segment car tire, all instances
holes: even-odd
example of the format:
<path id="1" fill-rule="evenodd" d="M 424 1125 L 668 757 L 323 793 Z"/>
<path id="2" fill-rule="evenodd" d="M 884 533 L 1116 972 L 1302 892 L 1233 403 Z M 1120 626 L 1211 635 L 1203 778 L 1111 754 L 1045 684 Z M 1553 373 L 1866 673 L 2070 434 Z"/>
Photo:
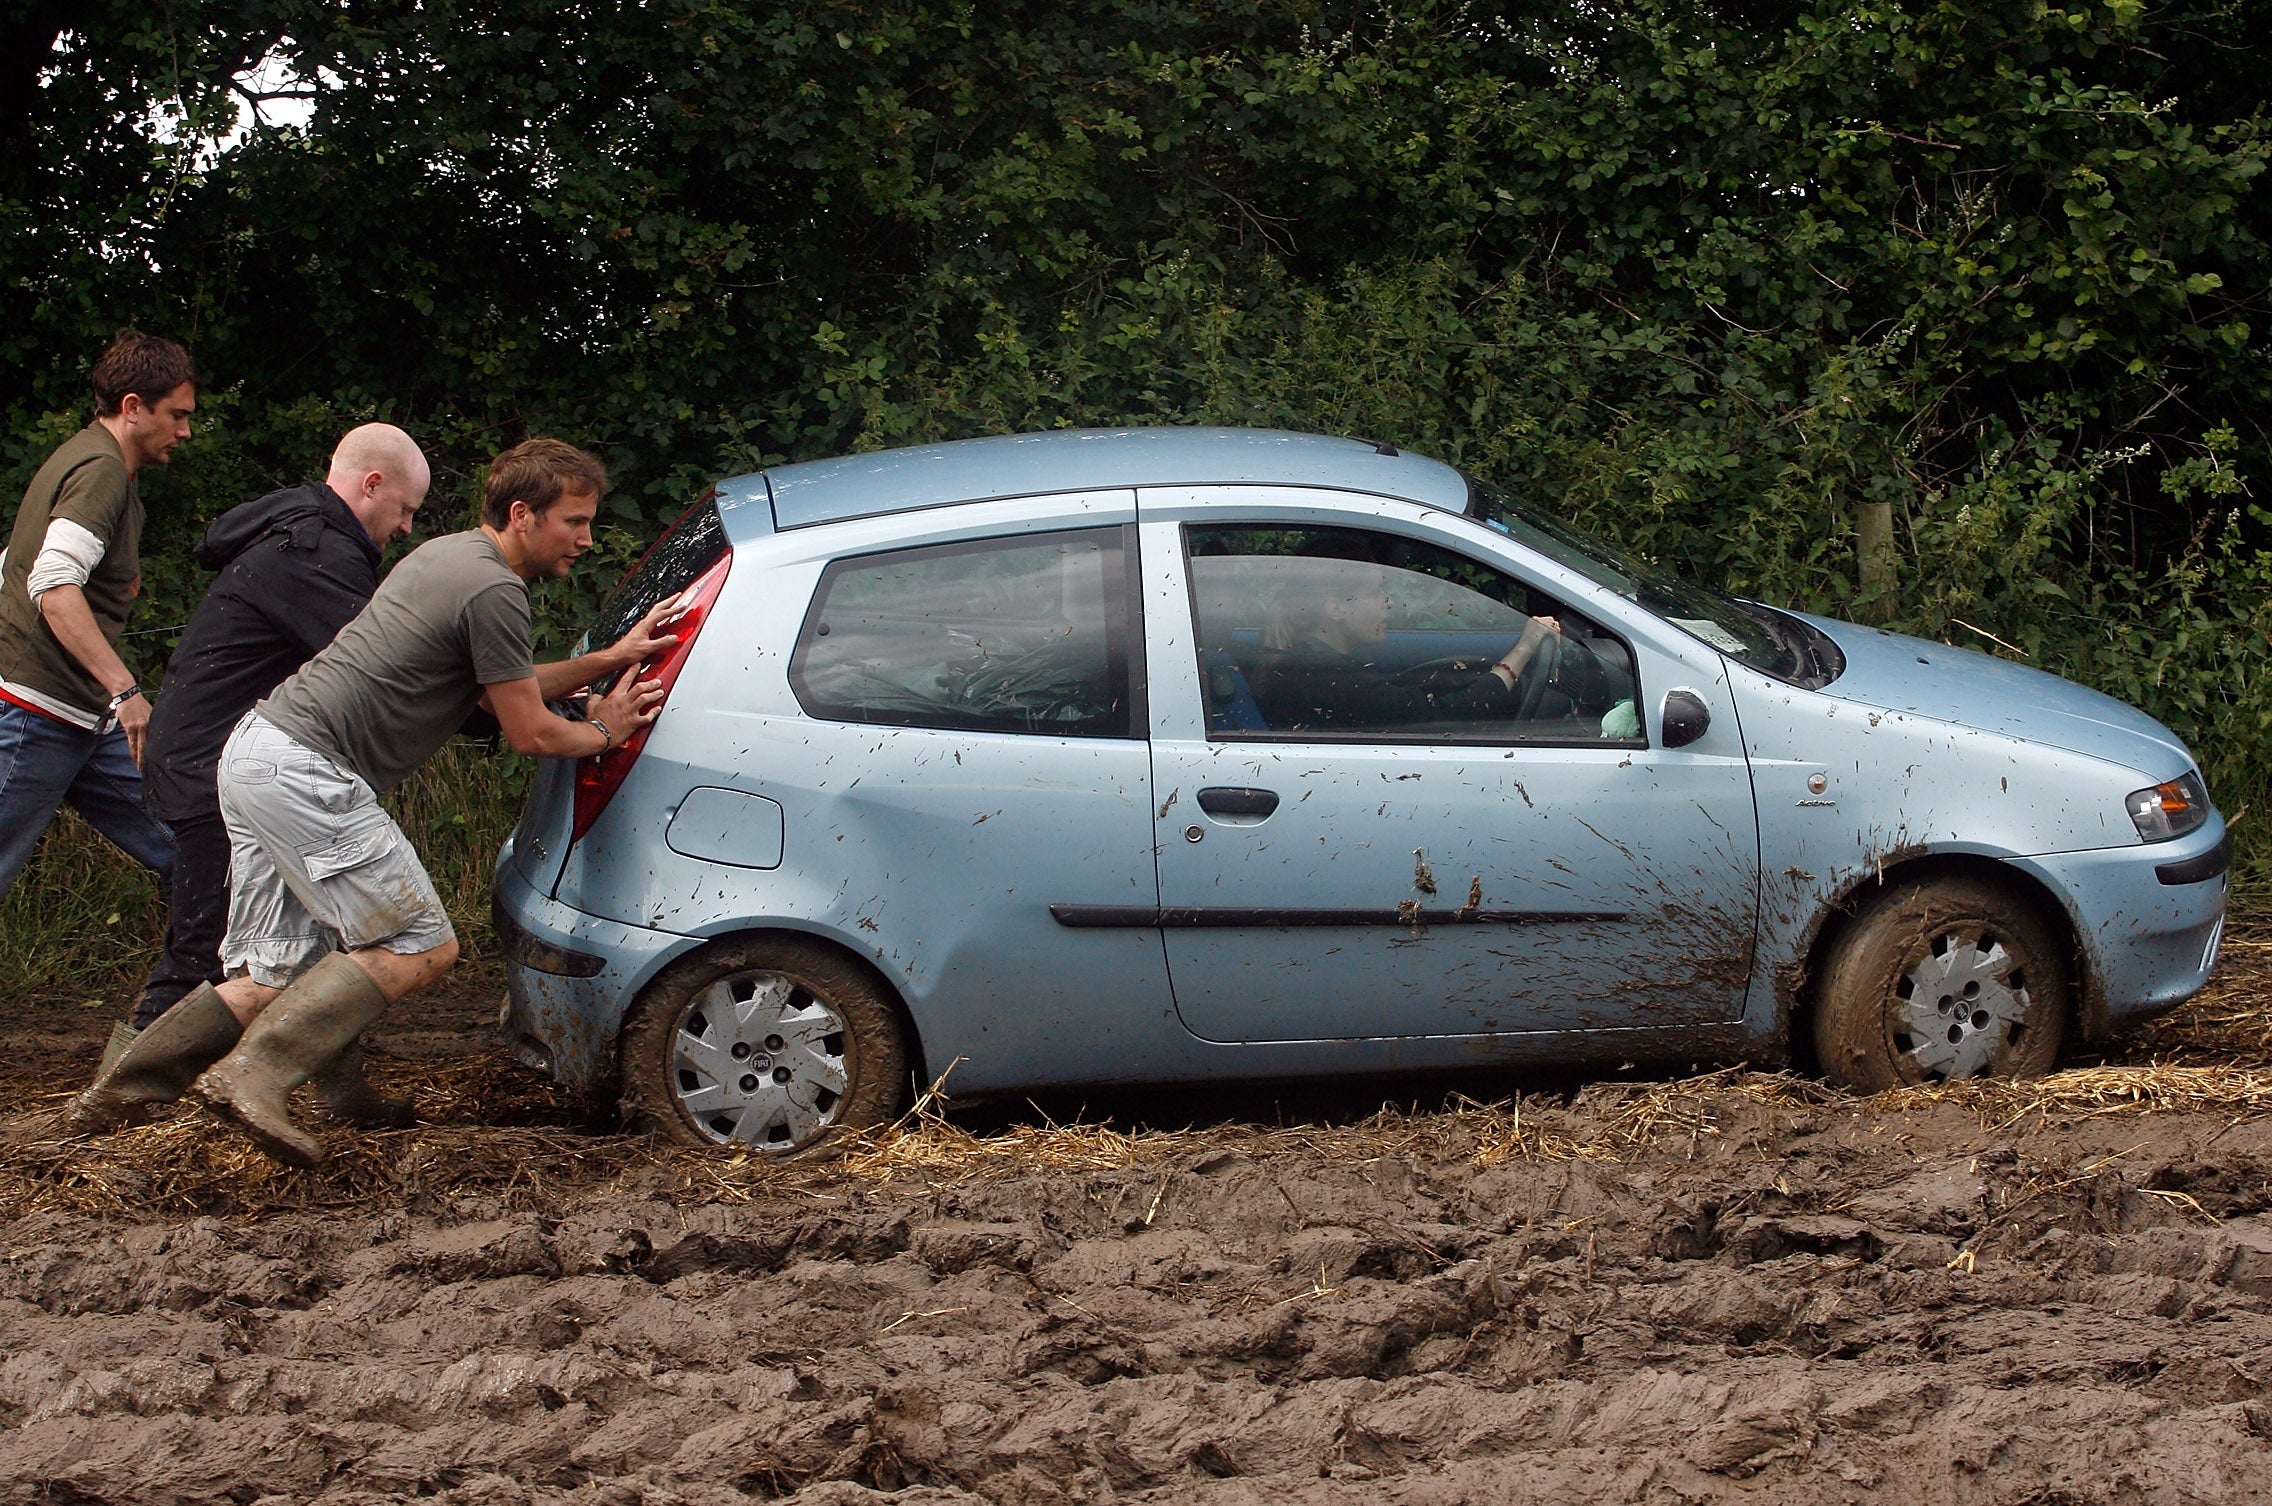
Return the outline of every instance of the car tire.
<path id="1" fill-rule="evenodd" d="M 1935 878 L 1891 886 L 1870 900 L 1836 939 L 1821 978 L 1813 1024 L 1820 1065 L 1826 1078 L 1854 1091 L 1869 1092 L 1969 1076 L 2030 1077 L 2053 1069 L 2069 1015 L 2070 982 L 2066 948 L 2037 908 L 2002 887 L 1975 878 Z"/>
<path id="2" fill-rule="evenodd" d="M 905 1035 L 897 1009 L 878 980 L 857 962 L 822 943 L 791 937 L 763 937 L 717 945 L 669 967 L 639 995 L 621 1034 L 622 1099 L 627 1123 L 690 1146 L 724 1150 L 743 1148 L 787 1157 L 827 1153 L 845 1134 L 889 1122 L 898 1104 L 907 1068 Z"/>

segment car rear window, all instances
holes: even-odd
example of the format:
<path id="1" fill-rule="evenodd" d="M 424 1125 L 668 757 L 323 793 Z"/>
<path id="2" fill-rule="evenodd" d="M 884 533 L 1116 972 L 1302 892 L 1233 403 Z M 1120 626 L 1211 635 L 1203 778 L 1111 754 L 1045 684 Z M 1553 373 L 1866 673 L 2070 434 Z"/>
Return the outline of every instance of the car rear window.
<path id="1" fill-rule="evenodd" d="M 729 546 L 713 493 L 707 494 L 676 521 L 633 568 L 608 599 L 591 631 L 590 644 L 597 648 L 615 642 L 658 603 L 688 587 L 725 554 Z"/>

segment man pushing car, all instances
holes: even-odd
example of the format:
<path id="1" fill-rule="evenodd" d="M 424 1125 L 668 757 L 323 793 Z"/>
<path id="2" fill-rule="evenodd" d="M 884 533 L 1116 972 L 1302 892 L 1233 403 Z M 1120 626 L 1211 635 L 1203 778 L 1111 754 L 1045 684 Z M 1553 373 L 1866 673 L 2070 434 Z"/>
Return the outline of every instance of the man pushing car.
<path id="1" fill-rule="evenodd" d="M 303 1167 L 322 1160 L 322 1146 L 291 1121 L 286 1104 L 293 1089 L 328 1072 L 392 1003 L 440 979 L 459 954 L 453 927 L 411 844 L 377 801 L 437 751 L 478 705 L 487 705 L 514 751 L 542 757 L 591 757 L 621 744 L 659 710 L 660 686 L 625 672 L 677 641 L 659 631 L 673 604 L 661 604 L 614 644 L 571 661 L 533 663 L 529 582 L 562 576 L 585 549 L 607 475 L 597 458 L 555 439 L 528 439 L 492 461 L 479 528 L 432 540 L 407 556 L 334 640 L 237 724 L 220 756 L 217 796 L 230 841 L 231 879 L 223 981 L 213 992 L 244 1030 L 232 1047 L 211 1032 L 178 1043 L 179 1059 L 146 1079 L 186 1084 L 200 1067 L 197 1091 L 275 1158 Z M 581 723 L 555 714 L 545 703 L 612 675 L 618 678 Z M 111 1122 L 123 1122 L 168 1095 L 161 1089 L 128 1105 L 98 1104 Z M 135 1044 L 142 1049 L 164 1031 L 164 1019 Z"/>
<path id="2" fill-rule="evenodd" d="M 213 524 L 195 551 L 197 562 L 220 573 L 186 625 L 166 673 L 164 698 L 150 718 L 142 759 L 143 805 L 172 831 L 176 853 L 169 885 L 170 916 L 163 951 L 132 1011 L 114 1030 L 97 1076 L 102 1090 L 81 1096 L 66 1118 L 74 1133 L 94 1133 L 130 1117 L 141 1100 L 176 1098 L 206 1062 L 181 1050 L 191 1036 L 208 1036 L 212 1056 L 231 1047 L 242 1030 L 218 996 L 208 991 L 142 1050 L 132 1044 L 202 983 L 219 983 L 229 895 L 230 843 L 217 798 L 216 769 L 224 743 L 238 721 L 358 615 L 376 589 L 383 547 L 408 532 L 431 478 L 428 463 L 411 435 L 388 423 L 367 423 L 348 431 L 333 451 L 324 481 L 283 488 L 231 509 Z M 333 1114 L 353 1122 L 396 1122 L 408 1106 L 385 1103 L 369 1092 L 351 1051 L 337 1074 L 318 1083 L 318 1097 Z"/>

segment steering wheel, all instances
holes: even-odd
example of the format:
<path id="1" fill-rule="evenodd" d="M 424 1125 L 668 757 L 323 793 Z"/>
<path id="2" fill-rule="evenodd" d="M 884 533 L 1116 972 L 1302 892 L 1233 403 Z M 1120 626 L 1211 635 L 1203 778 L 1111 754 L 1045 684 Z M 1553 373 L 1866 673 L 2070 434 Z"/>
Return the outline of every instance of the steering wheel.
<path id="1" fill-rule="evenodd" d="M 1561 641 L 1557 638 L 1541 647 L 1518 677 L 1512 694 L 1515 702 L 1514 717 L 1520 721 L 1534 718 L 1553 679 L 1552 666 L 1546 661 L 1560 652 Z M 1431 679 L 1459 673 L 1468 676 L 1487 672 L 1499 659 L 1473 654 L 1454 654 L 1419 662 L 1396 671 L 1389 677 L 1394 682 L 1426 684 Z"/>
<path id="2" fill-rule="evenodd" d="M 1565 641 L 1560 634 L 1549 636 L 1524 667 L 1515 689 L 1517 704 L 1515 720 L 1528 721 L 1536 718 L 1546 692 L 1553 682 Z"/>

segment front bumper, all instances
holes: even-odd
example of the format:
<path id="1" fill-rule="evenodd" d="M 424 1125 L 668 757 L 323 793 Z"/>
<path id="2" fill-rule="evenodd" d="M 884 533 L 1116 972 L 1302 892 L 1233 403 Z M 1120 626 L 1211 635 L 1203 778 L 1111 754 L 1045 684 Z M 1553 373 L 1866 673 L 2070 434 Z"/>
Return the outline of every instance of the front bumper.
<path id="1" fill-rule="evenodd" d="M 523 1062 L 580 1092 L 592 1092 L 615 1072 L 617 1036 L 638 989 L 673 957 L 700 944 L 697 939 L 592 917 L 539 893 L 508 859 L 499 863 L 493 897 L 493 920 L 499 946 L 506 958 L 508 997 L 499 1021 L 504 1039 Z"/>
<path id="2" fill-rule="evenodd" d="M 2020 859 L 2017 865 L 2033 873 L 2068 905 L 2087 963 L 2081 1023 L 2084 1037 L 2094 1040 L 2183 1004 L 2204 986 L 2215 963 L 2228 897 L 2229 876 L 2217 854 L 2229 854 L 2229 841 L 2220 816 L 2198 832 L 2174 841 Z"/>

